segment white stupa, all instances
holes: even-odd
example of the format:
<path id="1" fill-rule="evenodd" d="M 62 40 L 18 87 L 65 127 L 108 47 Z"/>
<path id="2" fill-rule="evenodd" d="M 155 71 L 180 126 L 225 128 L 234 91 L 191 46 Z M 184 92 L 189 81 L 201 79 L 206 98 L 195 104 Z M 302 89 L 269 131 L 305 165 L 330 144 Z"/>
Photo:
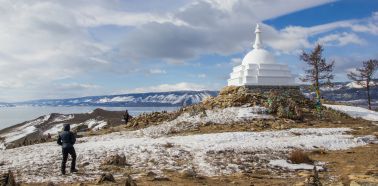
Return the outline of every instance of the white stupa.
<path id="1" fill-rule="evenodd" d="M 291 86 L 289 87 L 296 86 L 293 75 L 289 71 L 288 65 L 284 64 L 278 64 L 276 61 L 274 56 L 266 50 L 263 47 L 260 34 L 261 34 L 260 26 L 257 24 L 255 31 L 256 36 L 252 51 L 248 52 L 246 56 L 242 59 L 242 64 L 234 67 L 229 79 L 228 80 L 228 86 Z"/>

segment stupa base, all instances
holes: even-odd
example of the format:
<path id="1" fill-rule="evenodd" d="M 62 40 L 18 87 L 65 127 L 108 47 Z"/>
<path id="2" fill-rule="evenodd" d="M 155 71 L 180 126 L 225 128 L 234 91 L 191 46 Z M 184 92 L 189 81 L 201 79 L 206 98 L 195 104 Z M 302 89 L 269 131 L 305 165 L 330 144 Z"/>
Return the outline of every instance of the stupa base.
<path id="1" fill-rule="evenodd" d="M 291 85 L 284 86 L 268 85 L 244 85 L 241 87 L 245 87 L 250 92 L 261 92 L 278 91 L 300 91 L 300 87 L 299 86 Z"/>

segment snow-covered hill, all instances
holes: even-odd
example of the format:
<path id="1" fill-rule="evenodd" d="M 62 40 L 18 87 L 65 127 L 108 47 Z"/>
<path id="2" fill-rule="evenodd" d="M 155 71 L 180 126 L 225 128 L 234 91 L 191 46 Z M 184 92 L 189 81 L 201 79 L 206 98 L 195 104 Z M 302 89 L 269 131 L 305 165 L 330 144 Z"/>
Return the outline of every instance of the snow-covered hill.
<path id="1" fill-rule="evenodd" d="M 93 96 L 77 98 L 61 99 L 49 99 L 37 100 L 15 103 L 17 105 L 47 106 L 130 106 L 138 106 L 136 107 L 143 106 L 151 107 L 154 106 L 180 106 L 192 104 L 197 103 L 210 96 L 215 96 L 219 93 L 216 91 L 178 91 L 174 92 L 168 92 L 146 93 L 125 94 L 117 95 Z"/>
<path id="2" fill-rule="evenodd" d="M 116 126 L 123 123 L 122 119 L 123 111 L 108 111 L 100 109 L 96 109 L 90 113 L 76 114 L 62 114 L 54 113 L 38 117 L 38 118 L 28 121 L 0 130 L 0 150 L 7 148 L 12 148 L 17 147 L 23 145 L 28 145 L 32 143 L 37 143 L 44 142 L 48 135 L 54 136 L 58 134 L 58 132 L 62 130 L 63 124 L 67 123 L 71 124 L 71 129 L 75 130 L 79 132 L 88 131 L 93 131 L 101 129 L 107 127 Z"/>

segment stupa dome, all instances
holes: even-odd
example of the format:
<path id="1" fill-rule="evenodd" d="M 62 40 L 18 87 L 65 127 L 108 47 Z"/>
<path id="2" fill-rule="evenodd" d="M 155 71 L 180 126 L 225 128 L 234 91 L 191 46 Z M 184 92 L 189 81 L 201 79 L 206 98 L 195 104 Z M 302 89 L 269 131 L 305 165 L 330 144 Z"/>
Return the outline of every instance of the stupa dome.
<path id="1" fill-rule="evenodd" d="M 275 57 L 269 52 L 263 49 L 254 49 L 246 54 L 242 61 L 242 65 L 253 64 L 275 64 L 276 62 Z"/>

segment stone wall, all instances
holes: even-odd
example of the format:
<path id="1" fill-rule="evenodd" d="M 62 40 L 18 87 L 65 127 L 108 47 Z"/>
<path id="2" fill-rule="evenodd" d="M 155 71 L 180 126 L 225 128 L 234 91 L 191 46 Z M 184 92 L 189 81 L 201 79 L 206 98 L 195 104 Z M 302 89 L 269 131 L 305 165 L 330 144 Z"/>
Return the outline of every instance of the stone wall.
<path id="1" fill-rule="evenodd" d="M 244 87 L 250 93 L 261 93 L 273 91 L 283 91 L 296 92 L 300 93 L 300 87 L 298 86 L 271 86 L 253 85 L 244 85 L 246 86 L 241 86 Z"/>

